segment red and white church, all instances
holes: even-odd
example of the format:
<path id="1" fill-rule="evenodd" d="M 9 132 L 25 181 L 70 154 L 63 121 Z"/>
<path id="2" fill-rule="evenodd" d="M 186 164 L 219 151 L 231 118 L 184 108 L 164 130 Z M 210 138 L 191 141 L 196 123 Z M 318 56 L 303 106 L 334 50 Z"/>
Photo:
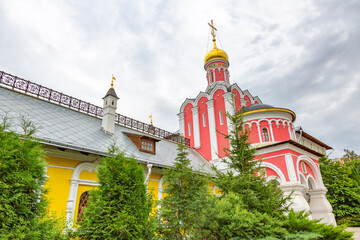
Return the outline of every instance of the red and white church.
<path id="1" fill-rule="evenodd" d="M 292 193 L 293 209 L 298 210 L 305 210 L 311 213 L 311 218 L 320 219 L 325 223 L 336 224 L 332 208 L 325 195 L 327 191 L 323 183 L 317 158 L 326 154 L 326 151 L 332 148 L 294 125 L 296 117 L 295 113 L 288 109 L 275 107 L 262 103 L 259 97 L 253 95 L 247 90 L 243 91 L 236 83 L 230 84 L 229 61 L 227 53 L 216 46 L 214 27 L 212 31 L 214 48 L 206 54 L 204 61 L 204 68 L 206 72 L 207 87 L 204 92 L 200 91 L 196 98 L 187 98 L 180 107 L 179 117 L 180 133 L 190 140 L 190 145 L 207 160 L 221 169 L 227 168 L 220 159 L 225 157 L 224 148 L 229 148 L 229 142 L 221 133 L 228 134 L 228 120 L 225 112 L 233 114 L 243 107 L 245 127 L 251 131 L 250 138 L 252 144 L 257 150 L 257 158 L 261 158 L 261 169 L 267 181 L 277 181 L 286 196 Z"/>
<path id="2" fill-rule="evenodd" d="M 253 97 L 248 90 L 243 91 L 237 84 L 230 84 L 228 53 L 216 47 L 215 29 L 211 23 L 214 46 L 206 55 L 204 65 L 206 73 L 207 87 L 194 98 L 185 99 L 178 114 L 180 126 L 179 130 L 185 137 L 164 130 L 120 114 L 116 112 L 118 98 L 112 85 L 103 99 L 103 108 L 66 94 L 4 72 L 0 70 L 0 119 L 6 116 L 14 126 L 19 125 L 19 116 L 24 116 L 31 120 L 36 126 L 40 126 L 35 136 L 41 143 L 46 155 L 48 180 L 46 185 L 49 189 L 50 210 L 67 219 L 70 227 L 80 221 L 87 202 L 88 191 L 99 185 L 96 173 L 97 164 L 107 153 L 108 146 L 115 142 L 144 167 L 145 183 L 154 196 L 163 199 L 162 190 L 165 185 L 163 181 L 163 170 L 172 166 L 177 154 L 177 145 L 180 141 L 188 146 L 190 165 L 196 169 L 206 168 L 210 171 L 212 164 L 221 169 L 227 169 L 220 159 L 225 157 L 223 149 L 229 147 L 229 143 L 220 132 L 227 134 L 229 121 L 225 113 L 233 113 L 243 107 L 245 125 L 251 132 L 250 139 L 257 152 L 257 158 L 261 158 L 261 170 L 267 181 L 275 181 L 282 189 L 285 195 L 292 193 L 292 207 L 296 210 L 305 210 L 311 213 L 311 217 L 330 224 L 336 224 L 331 206 L 326 197 L 326 189 L 323 183 L 317 159 L 324 155 L 330 147 L 294 125 L 296 117 L 294 111 L 263 104 L 259 97 Z M 209 189 L 216 195 L 218 189 L 211 182 Z"/>

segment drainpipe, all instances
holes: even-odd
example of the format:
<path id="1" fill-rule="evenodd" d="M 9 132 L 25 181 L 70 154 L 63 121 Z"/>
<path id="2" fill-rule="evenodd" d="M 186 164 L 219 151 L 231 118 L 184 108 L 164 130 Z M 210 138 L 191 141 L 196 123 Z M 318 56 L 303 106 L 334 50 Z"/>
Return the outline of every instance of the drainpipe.
<path id="1" fill-rule="evenodd" d="M 153 164 L 149 164 L 149 162 L 147 165 L 148 171 L 144 184 L 148 185 L 147 184 L 152 171 Z"/>

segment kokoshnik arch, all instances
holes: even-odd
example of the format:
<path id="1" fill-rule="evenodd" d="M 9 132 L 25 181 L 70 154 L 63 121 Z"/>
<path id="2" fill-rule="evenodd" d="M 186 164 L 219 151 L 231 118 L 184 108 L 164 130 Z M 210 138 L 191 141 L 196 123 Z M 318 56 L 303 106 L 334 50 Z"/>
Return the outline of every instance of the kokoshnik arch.
<path id="1" fill-rule="evenodd" d="M 194 98 L 187 98 L 181 106 L 178 114 L 179 120 L 179 132 L 173 133 L 116 113 L 118 99 L 113 84 L 103 99 L 103 108 L 4 72 L 0 72 L 0 115 L 10 117 L 15 127 L 21 114 L 40 127 L 35 135 L 41 142 L 46 154 L 48 180 L 46 185 L 49 189 L 50 210 L 55 211 L 57 215 L 66 217 L 70 226 L 81 220 L 82 215 L 87 203 L 87 191 L 98 185 L 95 171 L 99 159 L 106 154 L 108 146 L 115 141 L 127 154 L 135 157 L 139 163 L 143 165 L 148 189 L 161 199 L 163 183 L 162 170 L 171 166 L 177 154 L 176 150 L 178 141 L 184 143 L 189 147 L 189 158 L 194 169 L 210 170 L 213 164 L 222 170 L 227 167 L 221 163 L 221 158 L 225 157 L 223 149 L 229 147 L 229 143 L 219 132 L 228 133 L 228 121 L 226 112 L 234 113 L 243 107 L 245 125 L 251 132 L 250 138 L 253 146 L 257 149 L 257 158 L 262 158 L 261 169 L 267 181 L 275 181 L 282 188 L 285 195 L 292 193 L 292 207 L 296 210 L 305 210 L 310 212 L 312 218 L 331 224 L 336 224 L 332 209 L 325 195 L 327 191 L 322 181 L 317 158 L 324 155 L 330 147 L 294 125 L 296 116 L 291 110 L 263 104 L 259 97 L 253 97 L 248 90 L 243 91 L 236 83 L 230 84 L 229 57 L 225 51 L 217 48 L 215 28 L 212 22 L 213 49 L 206 54 L 204 64 L 206 75 L 207 87 Z M 210 182 L 209 187 L 215 195 L 219 190 Z"/>

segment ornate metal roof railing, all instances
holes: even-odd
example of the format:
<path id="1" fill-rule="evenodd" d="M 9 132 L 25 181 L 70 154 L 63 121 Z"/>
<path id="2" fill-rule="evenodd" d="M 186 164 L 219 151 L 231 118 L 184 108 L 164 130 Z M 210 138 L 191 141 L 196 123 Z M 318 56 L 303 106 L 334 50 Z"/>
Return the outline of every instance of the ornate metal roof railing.
<path id="1" fill-rule="evenodd" d="M 7 73 L 0 71 L 0 84 L 6 87 L 11 89 L 15 89 L 27 95 L 31 96 L 54 103 L 58 103 L 60 105 L 68 107 L 71 109 L 99 118 L 102 118 L 103 112 L 103 108 L 70 96 L 54 90 Z M 190 139 L 185 138 L 177 134 L 161 129 L 149 124 L 144 123 L 120 114 L 116 114 L 116 118 L 115 120 L 117 124 L 137 130 L 146 133 L 165 139 L 180 143 L 180 142 L 190 147 Z"/>

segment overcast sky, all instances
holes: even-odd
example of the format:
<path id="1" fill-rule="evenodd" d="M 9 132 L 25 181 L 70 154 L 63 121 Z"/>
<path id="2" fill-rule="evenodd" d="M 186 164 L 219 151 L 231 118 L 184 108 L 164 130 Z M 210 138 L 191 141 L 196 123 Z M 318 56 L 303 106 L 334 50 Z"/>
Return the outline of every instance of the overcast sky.
<path id="1" fill-rule="evenodd" d="M 0 70 L 46 86 L 97 105 L 102 106 L 102 98 L 109 88 L 112 74 L 116 75 L 115 90 L 120 98 L 117 112 L 144 122 L 149 122 L 148 115 L 153 114 L 155 126 L 171 131 L 179 130 L 177 114 L 182 103 L 187 98 L 193 98 L 207 87 L 203 65 L 204 55 L 212 48 L 208 23 L 213 18 L 221 42 L 217 45 L 228 53 L 230 64 L 230 81 L 239 85 L 242 90 L 248 89 L 253 96 L 259 96 L 264 103 L 293 110 L 298 115 L 295 124 L 335 149 L 331 157 L 343 156 L 343 148 L 352 149 L 360 155 L 360 0 L 293 1 L 287 0 L 266 1 L 254 0 L 216 1 L 212 0 L 196 1 L 192 0 L 172 1 L 168 0 L 136 1 L 80 1 L 0 0 Z"/>

